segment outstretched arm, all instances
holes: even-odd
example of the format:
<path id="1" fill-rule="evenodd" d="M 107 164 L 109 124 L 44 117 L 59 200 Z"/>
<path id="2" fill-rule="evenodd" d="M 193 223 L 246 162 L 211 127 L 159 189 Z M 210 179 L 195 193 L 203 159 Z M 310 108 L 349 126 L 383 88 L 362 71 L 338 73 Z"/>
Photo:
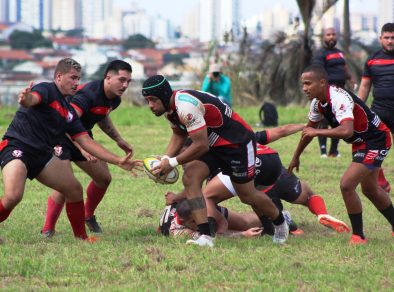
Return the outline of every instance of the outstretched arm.
<path id="1" fill-rule="evenodd" d="M 136 161 L 130 159 L 131 157 L 131 153 L 122 158 L 109 151 L 100 144 L 94 140 L 89 137 L 91 136 L 87 135 L 81 135 L 75 138 L 75 139 L 80 145 L 84 150 L 90 153 L 96 157 L 104 161 L 118 166 L 126 170 L 130 171 L 134 168 L 142 165 L 141 161 L 136 160 Z"/>
<path id="2" fill-rule="evenodd" d="M 289 124 L 278 127 L 265 130 L 268 134 L 269 138 L 269 143 L 277 140 L 284 137 L 291 135 L 300 131 L 304 129 L 305 128 L 305 124 Z M 256 132 L 256 141 L 261 144 L 265 144 L 259 141 L 260 135 L 261 132 Z"/>
<path id="3" fill-rule="evenodd" d="M 313 137 L 303 136 L 302 136 L 293 155 L 293 157 L 289 165 L 288 170 L 289 173 L 293 172 L 293 170 L 295 167 L 298 172 L 300 163 L 299 158 L 302 153 L 304 150 L 309 144 L 312 141 Z M 309 121 L 304 130 L 309 127 L 313 128 L 317 128 L 319 124 L 311 121 Z"/>
<path id="4" fill-rule="evenodd" d="M 107 115 L 105 118 L 97 123 L 103 132 L 104 132 L 112 139 L 116 142 L 119 147 L 125 151 L 125 153 L 133 153 L 133 149 L 131 145 L 123 139 L 118 131 L 112 122 L 111 118 Z"/>
<path id="5" fill-rule="evenodd" d="M 26 107 L 31 107 L 36 105 L 40 103 L 41 99 L 39 95 L 39 94 L 36 93 L 31 91 L 31 90 L 33 86 L 33 82 L 30 82 L 28 87 L 21 91 L 18 96 L 18 103 L 23 106 Z"/>

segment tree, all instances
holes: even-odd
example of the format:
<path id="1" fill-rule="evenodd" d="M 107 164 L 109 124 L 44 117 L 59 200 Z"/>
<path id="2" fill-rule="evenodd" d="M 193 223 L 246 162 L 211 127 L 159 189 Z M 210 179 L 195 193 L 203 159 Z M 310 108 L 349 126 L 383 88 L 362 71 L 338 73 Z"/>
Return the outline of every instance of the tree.
<path id="1" fill-rule="evenodd" d="M 137 34 L 129 37 L 128 38 L 128 39 L 124 41 L 123 45 L 124 49 L 128 49 L 147 48 L 155 48 L 155 43 L 151 40 L 147 38 L 141 34 Z"/>
<path id="2" fill-rule="evenodd" d="M 39 47 L 47 47 L 51 48 L 52 46 L 52 42 L 48 39 L 44 38 L 39 30 L 34 30 L 32 33 L 24 31 L 14 30 L 16 31 L 13 31 L 9 38 L 10 44 L 12 49 L 24 49 L 28 50 L 33 49 Z"/>

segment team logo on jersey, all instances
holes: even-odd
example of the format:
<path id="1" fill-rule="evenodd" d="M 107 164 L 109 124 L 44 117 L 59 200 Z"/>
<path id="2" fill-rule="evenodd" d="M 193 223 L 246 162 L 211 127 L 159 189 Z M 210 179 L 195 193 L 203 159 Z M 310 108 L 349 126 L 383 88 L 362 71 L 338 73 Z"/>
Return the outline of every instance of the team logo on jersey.
<path id="1" fill-rule="evenodd" d="M 12 156 L 17 157 L 15 158 L 19 158 L 22 157 L 23 153 L 23 151 L 19 150 L 15 150 L 12 152 Z"/>
<path id="2" fill-rule="evenodd" d="M 188 113 L 186 117 L 186 118 L 188 121 L 192 121 L 194 117 L 191 113 Z"/>
<path id="3" fill-rule="evenodd" d="M 73 119 L 73 114 L 69 111 L 67 115 L 66 121 L 69 122 L 71 122 Z"/>
<path id="4" fill-rule="evenodd" d="M 58 145 L 54 147 L 54 155 L 58 157 L 61 155 L 62 155 L 63 151 L 62 146 L 60 145 Z"/>
<path id="5" fill-rule="evenodd" d="M 260 157 L 256 157 L 255 164 L 256 168 L 260 167 L 262 163 L 260 159 L 258 158 Z"/>

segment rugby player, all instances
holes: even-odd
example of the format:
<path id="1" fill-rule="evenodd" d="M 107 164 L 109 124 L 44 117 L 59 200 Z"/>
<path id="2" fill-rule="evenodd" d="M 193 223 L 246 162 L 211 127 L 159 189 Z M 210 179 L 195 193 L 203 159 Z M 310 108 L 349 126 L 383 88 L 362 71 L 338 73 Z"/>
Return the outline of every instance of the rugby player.
<path id="1" fill-rule="evenodd" d="M 129 63 L 120 60 L 114 60 L 108 64 L 104 74 L 104 79 L 86 83 L 79 87 L 77 93 L 69 98 L 68 100 L 80 118 L 83 126 L 88 132 L 89 136 L 93 138 L 92 128 L 96 124 L 112 139 L 116 142 L 118 146 L 127 153 L 132 153 L 132 147 L 121 136 L 113 124 L 109 114 L 119 106 L 121 102 L 121 96 L 127 89 L 131 80 L 132 69 Z M 69 138 L 65 136 L 62 144 L 55 146 L 55 154 L 62 160 L 69 160 L 74 161 L 76 165 L 92 178 L 86 190 L 87 197 L 85 203 L 85 222 L 91 232 L 97 233 L 101 233 L 102 229 L 94 214 L 97 207 L 103 198 L 111 181 L 111 176 L 106 162 L 97 159 L 85 151 L 76 143 L 74 145 Z M 48 198 L 46 218 L 41 234 L 46 237 L 50 237 L 54 235 L 56 222 L 62 210 L 65 200 L 65 195 L 55 190 Z"/>
<path id="2" fill-rule="evenodd" d="M 41 183 L 64 194 L 65 194 L 67 216 L 71 224 L 75 238 L 91 241 L 95 241 L 95 237 L 89 238 L 86 233 L 84 221 L 84 210 L 82 186 L 74 176 L 69 160 L 61 160 L 53 155 L 53 148 L 66 133 L 80 144 L 82 148 L 100 159 L 116 165 L 126 170 L 132 170 L 139 162 L 130 160 L 130 154 L 122 158 L 110 152 L 90 138 L 70 104 L 66 101 L 65 97 L 76 93 L 81 74 L 81 65 L 71 58 L 66 58 L 59 61 L 55 69 L 54 82 L 43 82 L 36 85 L 32 83 L 19 94 L 18 99 L 20 106 L 6 132 L 0 145 L 0 158 L 3 177 L 4 193 L 0 200 L 0 222 L 6 220 L 12 211 L 23 198 L 26 179 L 36 179 Z"/>
<path id="3" fill-rule="evenodd" d="M 203 181 L 209 176 L 210 172 L 219 168 L 225 173 L 229 175 L 242 202 L 251 205 L 259 218 L 265 215 L 272 219 L 275 227 L 275 233 L 273 239 L 274 243 L 284 243 L 288 237 L 288 226 L 284 219 L 283 215 L 267 196 L 256 190 L 253 184 L 256 147 L 254 133 L 248 124 L 236 113 L 214 96 L 208 93 L 191 90 L 185 90 L 173 91 L 167 80 L 162 75 L 156 75 L 147 79 L 143 84 L 142 94 L 145 98 L 152 113 L 158 116 L 165 114 L 166 118 L 170 121 L 173 132 L 165 154 L 162 158 L 161 164 L 154 169 L 158 176 L 167 174 L 171 169 L 179 164 L 186 164 L 183 177 L 183 183 L 187 199 L 199 231 L 202 235 L 192 243 L 203 246 L 214 246 L 208 222 L 206 207 L 201 188 Z M 183 152 L 179 153 L 188 135 L 193 143 Z"/>
<path id="4" fill-rule="evenodd" d="M 328 84 L 328 77 L 324 68 L 318 65 L 311 65 L 304 70 L 301 76 L 302 88 L 311 103 L 308 123 L 302 133 L 302 137 L 296 149 L 287 171 L 299 170 L 300 162 L 300 155 L 315 136 L 322 136 L 340 138 L 352 145 L 352 161 L 342 177 L 340 187 L 351 224 L 353 233 L 350 240 L 350 244 L 366 244 L 367 240 L 363 231 L 362 208 L 360 199 L 355 189 L 359 184 L 363 193 L 390 223 L 392 228 L 392 233 L 394 237 L 394 209 L 390 197 L 378 184 L 378 177 L 381 165 L 388 153 L 391 145 L 390 131 L 377 115 L 368 108 L 361 99 L 351 92 Z M 333 128 L 329 129 L 316 129 L 323 116 L 328 120 Z"/>

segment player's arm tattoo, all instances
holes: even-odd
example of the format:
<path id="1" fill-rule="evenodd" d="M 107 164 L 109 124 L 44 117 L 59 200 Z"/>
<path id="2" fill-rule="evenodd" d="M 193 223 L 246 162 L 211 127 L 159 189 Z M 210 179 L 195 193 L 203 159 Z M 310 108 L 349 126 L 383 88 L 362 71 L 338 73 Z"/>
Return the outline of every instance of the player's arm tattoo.
<path id="1" fill-rule="evenodd" d="M 116 141 L 118 141 L 120 137 L 119 133 L 112 123 L 112 121 L 109 116 L 106 116 L 106 117 L 97 123 L 102 130 L 104 132 L 112 139 Z"/>
<path id="2" fill-rule="evenodd" d="M 196 198 L 195 198 L 188 200 L 188 203 L 191 211 L 200 210 L 206 208 L 205 201 L 203 197 L 198 197 Z"/>

